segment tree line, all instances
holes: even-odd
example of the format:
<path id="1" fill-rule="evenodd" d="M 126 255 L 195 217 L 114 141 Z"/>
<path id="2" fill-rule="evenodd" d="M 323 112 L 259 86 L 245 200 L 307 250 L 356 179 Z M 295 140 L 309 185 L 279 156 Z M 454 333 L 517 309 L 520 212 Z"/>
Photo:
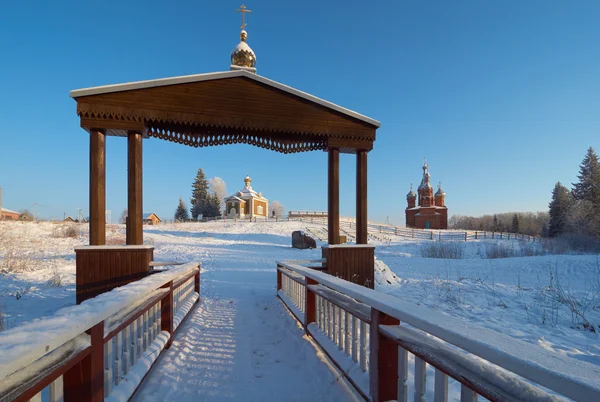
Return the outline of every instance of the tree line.
<path id="1" fill-rule="evenodd" d="M 564 235 L 576 235 L 595 238 L 600 238 L 600 165 L 598 156 L 592 147 L 590 147 L 581 163 L 577 183 L 572 183 L 572 189 L 570 190 L 559 182 L 556 183 L 552 192 L 552 199 L 549 205 L 550 220 L 548 233 L 549 237 L 558 237 Z"/>
<path id="2" fill-rule="evenodd" d="M 534 236 L 545 235 L 548 230 L 549 214 L 546 212 L 511 212 L 509 213 L 502 213 L 477 217 L 457 215 L 453 215 L 449 220 L 449 227 L 453 229 L 474 230 L 497 232 L 506 232 L 524 234 Z"/>
<path id="3" fill-rule="evenodd" d="M 578 180 L 570 189 L 558 182 L 554 187 L 548 212 L 506 213 L 477 217 L 454 215 L 449 220 L 449 227 L 455 229 L 478 230 L 521 233 L 531 235 L 540 235 L 544 237 L 556 237 L 572 235 L 600 239 L 600 164 L 598 156 L 591 146 L 580 165 Z"/>
<path id="4" fill-rule="evenodd" d="M 203 168 L 199 168 L 195 178 L 192 184 L 192 194 L 190 200 L 191 207 L 188 214 L 188 207 L 181 196 L 173 218 L 177 221 L 185 221 L 190 220 L 190 214 L 192 220 L 197 220 L 201 217 L 206 218 L 218 217 L 222 214 L 221 212 L 226 194 L 226 184 L 220 177 L 214 177 L 207 181 Z"/>

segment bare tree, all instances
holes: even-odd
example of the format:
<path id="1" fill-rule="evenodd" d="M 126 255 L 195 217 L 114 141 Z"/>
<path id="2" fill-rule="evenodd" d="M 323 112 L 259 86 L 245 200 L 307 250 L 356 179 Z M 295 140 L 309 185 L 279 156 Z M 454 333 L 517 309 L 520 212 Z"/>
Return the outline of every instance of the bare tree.
<path id="1" fill-rule="evenodd" d="M 224 210 L 225 206 L 224 204 L 224 200 L 227 195 L 226 184 L 220 177 L 214 177 L 209 180 L 209 187 L 212 192 L 217 195 L 219 199 L 220 205 L 221 210 Z"/>
<path id="2" fill-rule="evenodd" d="M 119 221 L 121 224 L 125 224 L 128 216 L 128 210 L 129 209 L 125 208 L 122 213 L 120 217 Z"/>
<path id="3" fill-rule="evenodd" d="M 279 218 L 284 216 L 285 212 L 285 207 L 278 201 L 274 201 L 269 204 L 269 217 L 271 217 L 275 216 Z"/>

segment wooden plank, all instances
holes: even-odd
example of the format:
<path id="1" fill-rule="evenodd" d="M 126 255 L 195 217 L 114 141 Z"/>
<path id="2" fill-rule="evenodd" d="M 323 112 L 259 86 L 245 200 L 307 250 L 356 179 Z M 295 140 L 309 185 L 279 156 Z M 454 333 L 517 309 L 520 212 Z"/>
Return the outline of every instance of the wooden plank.
<path id="1" fill-rule="evenodd" d="M 306 285 L 306 278 L 286 268 L 282 267 L 278 267 L 278 271 L 280 272 L 292 280 L 302 285 Z"/>
<path id="2" fill-rule="evenodd" d="M 14 388 L 5 391 L 0 399 L 16 402 L 23 402 L 27 401 L 54 382 L 54 381 L 80 362 L 91 353 L 91 346 L 75 350 L 68 354 L 61 360 L 53 364 L 44 371 L 40 372 L 35 376 L 25 382 L 19 384 Z"/>
<path id="3" fill-rule="evenodd" d="M 64 402 L 79 401 L 102 402 L 104 398 L 104 350 L 103 346 L 104 324 L 103 320 L 88 331 L 91 339 L 91 353 L 80 362 L 68 370 L 63 376 L 64 390 Z"/>
<path id="4" fill-rule="evenodd" d="M 506 386 L 502 388 L 491 381 L 487 370 L 483 370 L 480 360 L 475 361 L 466 353 L 453 348 L 444 342 L 432 337 L 427 337 L 415 329 L 399 326 L 393 326 L 381 325 L 380 330 L 383 335 L 397 343 L 424 362 L 429 364 L 472 390 L 489 400 L 516 401 L 521 401 L 524 390 L 537 387 L 527 383 L 516 375 L 507 373 Z"/>
<path id="5" fill-rule="evenodd" d="M 339 149 L 333 148 L 328 150 L 328 244 L 339 244 L 339 232 L 340 228 L 339 223 Z"/>
<path id="6" fill-rule="evenodd" d="M 142 181 L 142 134 L 137 132 L 130 132 L 128 135 L 128 215 L 127 224 L 128 228 L 127 232 L 128 236 L 127 241 L 128 245 L 143 245 L 143 203 L 142 198 L 143 194 Z"/>
<path id="7" fill-rule="evenodd" d="M 308 285 L 309 289 L 330 302 L 343 309 L 364 322 L 370 323 L 371 317 L 371 309 L 369 306 L 359 302 L 352 298 L 330 289 L 322 285 Z"/>
<path id="8" fill-rule="evenodd" d="M 367 197 L 367 150 L 359 150 L 356 154 L 356 233 L 356 244 L 367 244 L 368 240 Z"/>
<path id="9" fill-rule="evenodd" d="M 104 133 L 98 130 L 91 130 L 90 135 L 90 171 L 89 204 L 90 218 L 89 223 L 90 229 L 89 233 L 90 239 L 90 245 L 104 245 L 106 240 L 105 209 L 106 211 L 106 171 L 105 166 L 106 162 L 105 153 L 106 148 L 105 143 L 105 137 Z"/>
<path id="10" fill-rule="evenodd" d="M 292 133 L 328 133 L 343 134 L 350 139 L 375 139 L 375 127 L 370 124 L 261 83 L 242 77 L 134 90 L 123 92 L 77 97 L 78 113 L 84 119 L 126 120 L 118 117 L 127 117 L 131 120 L 141 122 L 145 120 L 165 121 L 169 119 L 204 126 L 208 124 L 230 127 L 236 126 L 264 130 L 274 130 Z M 242 100 L 253 98 L 251 104 Z M 113 123 L 110 127 L 121 128 Z M 104 117 L 110 115 L 115 117 Z"/>
<path id="11" fill-rule="evenodd" d="M 171 291 L 162 299 L 160 312 L 161 316 L 161 330 L 166 331 L 171 335 L 164 348 L 168 348 L 171 346 L 174 333 L 174 324 L 173 320 L 174 314 L 173 285 L 173 281 L 171 281 L 162 287 L 167 288 Z"/>

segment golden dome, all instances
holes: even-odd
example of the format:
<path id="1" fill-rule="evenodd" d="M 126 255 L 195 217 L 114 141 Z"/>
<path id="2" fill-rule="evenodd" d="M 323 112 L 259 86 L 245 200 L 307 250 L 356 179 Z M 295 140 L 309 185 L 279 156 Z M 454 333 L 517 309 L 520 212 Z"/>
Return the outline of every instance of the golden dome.
<path id="1" fill-rule="evenodd" d="M 250 69 L 254 69 L 256 64 L 256 55 L 246 42 L 248 36 L 246 31 L 242 30 L 240 34 L 240 42 L 233 50 L 231 54 L 231 67 L 238 67 Z"/>

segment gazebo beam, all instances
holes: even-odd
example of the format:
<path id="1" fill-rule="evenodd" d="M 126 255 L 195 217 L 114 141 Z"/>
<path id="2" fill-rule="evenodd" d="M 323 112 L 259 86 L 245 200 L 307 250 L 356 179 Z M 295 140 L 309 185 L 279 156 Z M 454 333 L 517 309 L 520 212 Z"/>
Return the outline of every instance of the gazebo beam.
<path id="1" fill-rule="evenodd" d="M 142 192 L 143 194 L 142 177 L 142 134 L 138 132 L 128 132 L 128 214 L 126 234 L 126 245 L 143 245 L 143 220 L 142 222 L 143 211 Z"/>
<path id="2" fill-rule="evenodd" d="M 339 229 L 340 231 L 339 219 L 339 148 L 330 148 L 328 151 L 328 244 L 340 244 Z"/>
<path id="3" fill-rule="evenodd" d="M 356 221 L 357 227 L 356 231 L 357 235 L 356 240 L 357 244 L 367 244 L 368 238 L 367 187 L 367 151 L 363 150 L 357 150 L 356 157 L 357 164 L 356 167 Z"/>
<path id="4" fill-rule="evenodd" d="M 89 221 L 89 239 L 90 245 L 105 245 L 106 233 L 105 213 L 106 207 L 106 183 L 105 152 L 106 148 L 105 143 L 105 134 L 100 130 L 94 129 L 90 131 L 90 168 Z"/>

